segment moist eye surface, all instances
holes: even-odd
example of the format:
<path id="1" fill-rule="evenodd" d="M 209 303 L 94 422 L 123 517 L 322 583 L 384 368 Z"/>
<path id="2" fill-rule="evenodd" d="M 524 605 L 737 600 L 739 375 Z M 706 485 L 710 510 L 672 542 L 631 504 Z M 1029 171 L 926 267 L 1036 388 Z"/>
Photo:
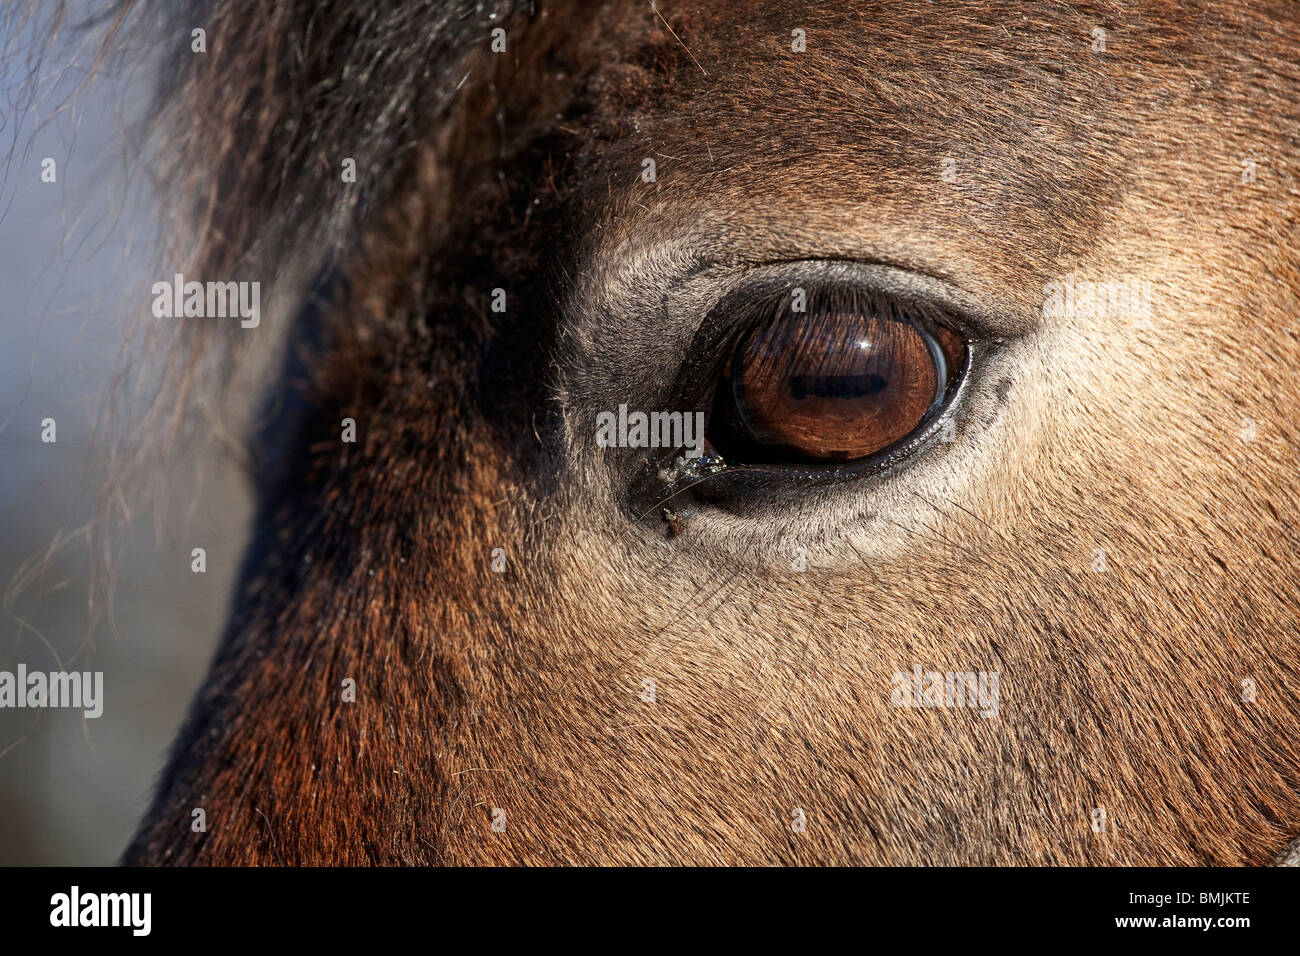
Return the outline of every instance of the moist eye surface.
<path id="1" fill-rule="evenodd" d="M 802 311 L 790 307 L 796 298 L 759 308 L 740 334 L 717 391 L 710 440 L 730 463 L 835 465 L 864 461 L 888 451 L 929 422 L 943 407 L 967 364 L 967 342 L 930 309 L 901 305 L 858 289 L 813 290 Z"/>

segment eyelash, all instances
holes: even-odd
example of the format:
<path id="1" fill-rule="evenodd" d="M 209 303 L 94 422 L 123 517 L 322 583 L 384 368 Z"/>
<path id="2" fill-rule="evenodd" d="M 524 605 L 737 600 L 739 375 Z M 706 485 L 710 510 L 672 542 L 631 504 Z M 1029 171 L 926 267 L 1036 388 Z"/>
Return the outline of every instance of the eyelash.
<path id="1" fill-rule="evenodd" d="M 940 323 L 960 335 L 967 346 L 963 364 L 956 374 L 951 394 L 913 434 L 875 456 L 849 463 L 821 465 L 727 465 L 713 472 L 696 468 L 666 485 L 659 475 L 677 457 L 674 452 L 663 453 L 633 485 L 631 503 L 638 514 L 654 510 L 668 495 L 674 497 L 689 491 L 697 499 L 726 507 L 739 504 L 743 498 L 786 495 L 838 484 L 876 480 L 908 464 L 929 447 L 949 419 L 957 414 L 977 381 L 979 367 L 996 343 L 980 332 L 977 325 L 958 310 L 925 299 L 901 296 L 871 285 L 811 276 L 802 284 L 797 276 L 768 277 L 744 284 L 717 302 L 699 325 L 667 399 L 666 407 L 702 410 L 711 415 L 718 386 L 740 342 L 769 309 L 789 301 L 792 288 L 806 289 L 808 310 L 831 303 L 840 308 L 877 309 L 932 331 Z"/>

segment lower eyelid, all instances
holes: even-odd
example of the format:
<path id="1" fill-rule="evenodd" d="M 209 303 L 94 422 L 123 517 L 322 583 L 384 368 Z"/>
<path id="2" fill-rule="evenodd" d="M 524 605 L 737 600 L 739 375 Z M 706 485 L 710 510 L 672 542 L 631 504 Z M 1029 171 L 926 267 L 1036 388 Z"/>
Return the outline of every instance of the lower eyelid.
<path id="1" fill-rule="evenodd" d="M 901 518 L 894 509 L 913 506 L 912 488 L 959 485 L 971 477 L 969 453 L 1001 418 L 1002 405 L 993 395 L 994 382 L 1004 380 L 1011 357 L 1006 346 L 977 343 L 967 363 L 972 366 L 941 413 L 901 448 L 863 467 L 821 471 L 749 466 L 726 470 L 717 475 L 656 490 L 656 496 L 628 502 L 630 517 L 658 525 L 662 501 L 684 515 L 714 513 L 719 522 L 760 521 L 757 542 L 790 535 L 810 543 L 842 521 L 851 527 L 865 521 L 885 535 Z M 941 440 L 945 423 L 952 422 L 954 441 Z M 745 525 L 721 525 L 738 532 Z"/>
<path id="2" fill-rule="evenodd" d="M 905 465 L 909 458 L 925 447 L 943 433 L 945 425 L 961 412 L 961 403 L 969 393 L 969 375 L 964 374 L 937 413 L 907 437 L 879 454 L 856 462 L 822 466 L 796 466 L 773 464 L 744 466 L 747 470 L 800 481 L 824 484 L 865 480 Z M 964 373 L 968 372 L 973 363 L 968 355 Z"/>
<path id="3" fill-rule="evenodd" d="M 795 501 L 817 500 L 831 492 L 849 493 L 887 487 L 893 481 L 906 481 L 909 470 L 935 466 L 938 456 L 957 445 L 940 440 L 949 422 L 955 437 L 964 431 L 958 422 L 970 418 L 970 405 L 987 392 L 989 367 L 996 365 L 1006 349 L 1000 344 L 975 342 L 969 345 L 963 372 L 942 410 L 916 433 L 882 455 L 862 462 L 841 466 L 815 468 L 768 465 L 728 466 L 719 472 L 702 477 L 691 477 L 667 486 L 655 481 L 635 482 L 628 489 L 629 514 L 635 519 L 657 523 L 661 506 L 671 505 L 676 509 L 697 504 L 712 507 L 731 514 L 766 514 L 769 520 L 783 516 Z"/>
<path id="4" fill-rule="evenodd" d="M 859 282 L 880 293 L 907 301 L 921 300 L 944 315 L 969 346 L 963 372 L 942 409 L 916 433 L 876 460 L 828 469 L 747 466 L 667 485 L 656 474 L 673 464 L 673 453 L 651 460 L 645 455 L 625 457 L 621 482 L 631 518 L 656 521 L 663 502 L 675 505 L 695 500 L 733 514 L 764 513 L 764 521 L 783 522 L 788 508 L 803 509 L 831 494 L 850 512 L 858 513 L 861 506 L 849 504 L 865 493 L 870 501 L 902 481 L 916 468 L 923 477 L 950 458 L 949 451 L 961 449 L 972 406 L 997 411 L 990 392 L 990 375 L 1006 373 L 992 368 L 1030 328 L 1024 317 L 1000 315 L 945 280 L 878 263 L 812 259 L 759 263 L 744 267 L 696 262 L 697 268 L 665 290 L 651 320 L 637 322 L 642 328 L 659 327 L 666 347 L 658 352 L 661 368 L 669 362 L 678 366 L 677 379 L 644 390 L 645 400 L 662 409 L 704 410 L 721 361 L 717 354 L 736 330 L 717 317 L 718 306 L 736 293 L 762 286 L 787 288 L 800 283 L 811 285 L 828 277 Z M 938 440 L 945 425 L 956 430 L 958 440 L 951 444 Z M 635 322 L 633 314 L 611 302 L 600 306 Z M 992 420 L 981 411 L 980 430 Z"/>

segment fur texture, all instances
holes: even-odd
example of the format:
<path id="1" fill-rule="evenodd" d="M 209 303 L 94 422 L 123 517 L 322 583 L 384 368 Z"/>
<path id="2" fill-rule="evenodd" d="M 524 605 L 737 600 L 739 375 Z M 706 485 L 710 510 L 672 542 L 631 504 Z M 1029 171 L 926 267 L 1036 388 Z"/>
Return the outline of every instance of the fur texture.
<path id="1" fill-rule="evenodd" d="M 250 28 L 243 4 L 215 3 L 193 14 L 213 25 L 208 61 L 185 67 L 167 102 L 219 107 L 176 145 L 200 201 L 204 261 L 217 273 L 253 246 L 265 270 L 306 255 L 319 298 L 293 325 L 289 367 L 272 393 L 297 399 L 266 427 L 261 511 L 228 631 L 126 863 L 877 863 L 1230 864 L 1270 862 L 1300 830 L 1298 483 L 1296 183 L 1288 163 L 1300 144 L 1299 24 L 1293 3 L 906 3 L 736 4 L 544 3 L 495 18 L 453 6 L 412 4 L 382 30 L 351 4 L 281 4 Z M 670 399 L 704 315 L 751 271 L 856 261 L 942 284 L 987 313 L 998 343 L 972 382 L 956 440 L 873 480 L 716 500 L 684 493 L 677 535 L 628 504 L 637 461 L 594 447 L 595 411 Z M 891 674 L 912 669 L 1000 672 L 1001 715 L 891 707 Z M 1066 276 L 1145 278 L 1155 291 L 1152 318 L 1043 318 L 1044 284 Z M 331 181 L 350 136 L 367 147 L 365 185 L 353 194 Z M 507 27 L 508 53 L 487 52 L 495 24 Z M 358 443 L 339 443 L 341 418 L 358 421 Z M 491 289 L 508 290 L 507 313 L 488 310 Z M 206 808 L 208 832 L 190 831 L 192 808 Z M 507 572 L 491 572 L 491 549 L 504 548 Z M 656 159 L 657 182 L 640 180 L 644 157 Z M 356 704 L 339 699 L 347 677 L 359 685 Z M 807 51 L 791 52 L 792 29 L 806 30 Z M 1257 160 L 1258 181 L 1242 183 L 1244 159 Z M 264 209 L 277 230 L 259 247 Z"/>

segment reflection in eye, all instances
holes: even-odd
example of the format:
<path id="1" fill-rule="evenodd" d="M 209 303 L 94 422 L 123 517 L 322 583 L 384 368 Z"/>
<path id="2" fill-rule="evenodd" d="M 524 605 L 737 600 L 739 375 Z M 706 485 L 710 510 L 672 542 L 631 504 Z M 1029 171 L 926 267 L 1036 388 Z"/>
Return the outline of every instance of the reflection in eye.
<path id="1" fill-rule="evenodd" d="M 833 300 L 810 304 L 807 313 L 784 311 L 755 324 L 739 341 L 721 397 L 725 418 L 731 422 L 728 458 L 759 462 L 843 463 L 878 455 L 917 430 L 941 408 L 965 365 L 966 347 L 960 335 L 928 317 L 912 316 L 892 303 L 851 301 L 853 297 L 837 296 Z"/>

